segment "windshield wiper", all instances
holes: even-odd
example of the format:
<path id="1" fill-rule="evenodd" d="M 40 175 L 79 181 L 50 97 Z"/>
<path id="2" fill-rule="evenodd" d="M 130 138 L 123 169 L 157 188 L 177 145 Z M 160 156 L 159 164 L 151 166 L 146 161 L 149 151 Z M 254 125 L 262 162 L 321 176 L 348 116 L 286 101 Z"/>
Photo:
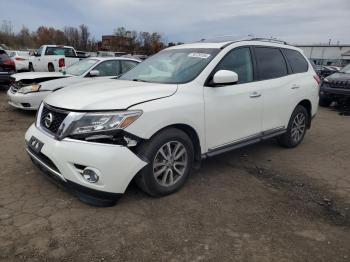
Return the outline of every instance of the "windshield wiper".
<path id="1" fill-rule="evenodd" d="M 141 79 L 138 79 L 134 78 L 136 79 L 132 79 L 132 81 L 143 82 L 149 82 Z"/>

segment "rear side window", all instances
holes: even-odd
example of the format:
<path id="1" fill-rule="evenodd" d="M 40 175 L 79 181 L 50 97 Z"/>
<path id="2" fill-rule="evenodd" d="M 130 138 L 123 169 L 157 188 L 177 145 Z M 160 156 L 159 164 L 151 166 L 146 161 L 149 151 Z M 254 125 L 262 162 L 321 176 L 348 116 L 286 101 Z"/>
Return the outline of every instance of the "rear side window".
<path id="1" fill-rule="evenodd" d="M 282 77 L 288 75 L 287 66 L 283 56 L 281 52 L 278 48 L 262 47 L 256 47 L 255 50 L 255 54 L 257 62 L 258 69 L 259 75 L 259 80 L 264 80 Z"/>
<path id="2" fill-rule="evenodd" d="M 291 67 L 293 73 L 300 73 L 307 72 L 308 70 L 308 64 L 304 57 L 297 51 L 295 50 L 287 49 L 283 49 L 283 53 L 284 53 L 288 62 Z"/>

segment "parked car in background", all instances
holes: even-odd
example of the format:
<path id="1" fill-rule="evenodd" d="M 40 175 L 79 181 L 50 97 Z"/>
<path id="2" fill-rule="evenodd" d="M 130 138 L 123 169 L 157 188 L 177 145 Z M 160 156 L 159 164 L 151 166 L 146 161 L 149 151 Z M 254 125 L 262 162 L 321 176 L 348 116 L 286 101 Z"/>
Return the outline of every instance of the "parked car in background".
<path id="1" fill-rule="evenodd" d="M 105 51 L 97 51 L 97 57 L 113 57 L 115 56 L 114 53 L 115 52 Z"/>
<path id="2" fill-rule="evenodd" d="M 34 163 L 64 186 L 72 190 L 83 201 L 97 205 L 111 205 L 122 195 L 134 177 L 138 186 L 147 194 L 158 197 L 176 192 L 184 185 L 190 174 L 195 161 L 271 138 L 276 137 L 282 146 L 290 148 L 298 146 L 302 141 L 318 109 L 319 78 L 300 49 L 284 44 L 252 39 L 251 40 L 214 43 L 197 43 L 175 46 L 164 50 L 147 59 L 118 79 L 102 83 L 98 82 L 58 91 L 45 98 L 39 109 L 35 123 L 29 128 L 25 136 L 26 149 Z"/>
<path id="3" fill-rule="evenodd" d="M 350 102 L 350 63 L 342 69 L 340 71 L 330 75 L 323 79 L 322 84 L 320 90 L 320 105 L 326 107 L 330 105 L 334 101 L 340 103 L 344 103 Z"/>
<path id="4" fill-rule="evenodd" d="M 332 74 L 339 71 L 337 67 L 329 66 L 320 65 L 316 65 L 316 70 L 315 70 L 317 74 L 318 74 L 321 79 L 323 79 Z"/>
<path id="5" fill-rule="evenodd" d="M 77 56 L 81 58 L 87 58 L 91 56 L 89 53 L 82 51 L 76 51 Z"/>
<path id="6" fill-rule="evenodd" d="M 37 50 L 31 58 L 29 62 L 29 70 L 32 71 L 44 72 L 47 71 L 51 72 L 63 70 L 64 68 L 69 66 L 77 62 L 81 59 L 76 53 L 75 49 L 71 46 L 53 45 L 43 45 Z"/>
<path id="7" fill-rule="evenodd" d="M 11 58 L 15 63 L 16 71 L 29 71 L 29 62 L 31 57 L 29 53 L 29 51 L 11 51 L 10 50 L 9 55 Z"/>
<path id="8" fill-rule="evenodd" d="M 9 56 L 6 52 L 5 50 L 0 49 L 0 85 L 5 85 L 5 86 L 9 85 L 11 81 L 11 77 L 10 76 L 15 73 L 15 63 Z"/>
<path id="9" fill-rule="evenodd" d="M 35 72 L 26 74 L 26 79 L 28 80 L 28 75 L 32 74 L 31 83 L 27 85 L 23 84 L 23 79 L 15 82 L 8 91 L 9 104 L 17 108 L 25 110 L 37 110 L 40 104 L 45 97 L 56 90 L 84 81 L 84 84 L 94 78 L 115 78 L 135 67 L 140 62 L 139 60 L 124 58 L 91 58 L 82 60 L 68 67 L 64 73 L 58 73 L 52 72 L 54 79 L 56 74 L 61 74 L 62 77 L 54 80 L 40 82 Z M 15 75 L 14 77 L 20 78 L 22 74 L 17 74 L 20 76 Z M 45 74 L 51 74 L 49 72 Z"/>

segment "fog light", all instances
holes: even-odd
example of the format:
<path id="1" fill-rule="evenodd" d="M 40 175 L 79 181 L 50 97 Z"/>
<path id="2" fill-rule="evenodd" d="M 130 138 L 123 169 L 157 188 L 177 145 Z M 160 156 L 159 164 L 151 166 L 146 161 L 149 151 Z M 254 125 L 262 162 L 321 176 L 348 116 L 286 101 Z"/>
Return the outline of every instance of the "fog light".
<path id="1" fill-rule="evenodd" d="M 95 171 L 90 168 L 86 167 L 88 168 L 85 168 L 82 174 L 83 178 L 90 183 L 95 183 L 99 180 L 99 176 L 98 175 Z"/>

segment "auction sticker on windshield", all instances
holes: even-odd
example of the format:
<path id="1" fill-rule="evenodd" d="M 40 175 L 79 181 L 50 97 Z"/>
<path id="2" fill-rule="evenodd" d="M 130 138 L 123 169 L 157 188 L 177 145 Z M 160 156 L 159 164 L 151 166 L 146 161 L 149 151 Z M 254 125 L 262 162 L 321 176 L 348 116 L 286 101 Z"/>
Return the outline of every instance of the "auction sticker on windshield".
<path id="1" fill-rule="evenodd" d="M 202 53 L 191 53 L 187 56 L 189 57 L 198 58 L 206 59 L 210 57 L 210 54 Z"/>

